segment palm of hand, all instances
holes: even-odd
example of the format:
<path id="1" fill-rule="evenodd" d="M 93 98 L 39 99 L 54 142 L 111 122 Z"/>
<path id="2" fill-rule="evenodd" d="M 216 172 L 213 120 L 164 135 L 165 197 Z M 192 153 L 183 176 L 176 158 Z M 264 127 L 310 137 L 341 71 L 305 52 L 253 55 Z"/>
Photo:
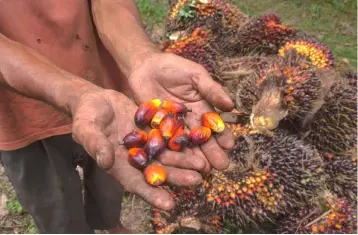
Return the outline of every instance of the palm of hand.
<path id="1" fill-rule="evenodd" d="M 117 147 L 118 140 L 120 140 L 128 133 L 136 129 L 133 118 L 137 108 L 135 104 L 125 96 L 117 92 L 108 90 L 88 94 L 82 97 L 80 101 L 73 111 L 73 136 L 75 141 L 82 145 L 91 156 L 95 159 L 97 163 L 119 182 L 120 182 L 127 191 L 132 192 L 140 196 L 149 203 L 158 208 L 165 209 L 171 209 L 174 205 L 174 201 L 168 193 L 158 188 L 152 187 L 145 182 L 142 172 L 131 166 L 128 161 L 127 149 L 123 146 Z M 191 186 L 201 182 L 201 175 L 195 171 L 183 169 L 201 169 L 205 163 L 202 161 L 189 161 L 189 158 L 182 153 L 173 153 L 165 150 L 158 160 L 164 163 L 167 173 L 167 183 L 181 186 Z"/>
<path id="2" fill-rule="evenodd" d="M 155 53 L 132 72 L 129 78 L 129 82 L 133 92 L 135 100 L 139 103 L 155 98 L 159 98 L 169 100 L 173 100 L 184 103 L 187 107 L 193 110 L 193 112 L 188 113 L 186 119 L 186 125 L 191 129 L 201 124 L 200 121 L 202 113 L 213 111 L 213 106 L 222 110 L 231 110 L 233 107 L 232 101 L 224 92 L 220 85 L 214 82 L 203 67 L 195 63 L 172 54 L 164 53 Z M 230 149 L 233 145 L 233 137 L 227 130 L 222 134 L 216 136 L 216 141 L 213 137 L 206 143 L 201 146 L 192 150 L 195 157 L 199 157 L 208 160 L 210 164 L 207 161 L 206 171 L 210 170 L 210 165 L 217 169 L 225 169 L 229 162 L 223 149 Z M 191 149 L 186 151 L 191 154 Z"/>

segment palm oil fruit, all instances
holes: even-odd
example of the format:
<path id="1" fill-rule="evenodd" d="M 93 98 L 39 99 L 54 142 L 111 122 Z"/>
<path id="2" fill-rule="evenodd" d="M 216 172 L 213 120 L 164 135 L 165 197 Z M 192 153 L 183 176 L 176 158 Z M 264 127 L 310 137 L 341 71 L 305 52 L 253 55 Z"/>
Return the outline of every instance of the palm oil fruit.
<path id="1" fill-rule="evenodd" d="M 165 167 L 163 167 L 159 165 L 151 165 L 147 167 L 146 167 L 143 173 L 146 181 L 151 185 L 156 186 L 160 185 L 165 182 L 166 178 L 167 178 L 167 174 L 164 168 Z"/>
<path id="2" fill-rule="evenodd" d="M 199 145 L 204 143 L 208 141 L 210 139 L 211 135 L 211 129 L 203 126 L 199 126 L 191 130 L 189 137 L 190 142 L 195 145 Z"/>
<path id="3" fill-rule="evenodd" d="M 152 119 L 159 109 L 162 104 L 162 100 L 158 99 L 155 99 L 145 102 L 141 105 L 140 105 L 135 114 L 135 124 L 140 127 L 142 127 L 146 125 L 149 125 Z"/>
<path id="4" fill-rule="evenodd" d="M 165 116 L 169 113 L 168 111 L 164 109 L 160 109 L 153 117 L 151 121 L 151 127 L 154 129 L 159 129 L 161 121 L 162 121 Z"/>
<path id="5" fill-rule="evenodd" d="M 225 128 L 225 124 L 221 117 L 218 113 L 214 112 L 207 112 L 202 115 L 202 125 L 206 127 L 212 129 L 210 130 L 216 133 L 220 133 L 223 132 Z"/>
<path id="6" fill-rule="evenodd" d="M 147 140 L 147 135 L 144 131 L 138 130 L 136 130 L 129 133 L 125 136 L 124 136 L 123 140 L 118 143 L 119 145 L 123 145 L 128 149 L 136 147 L 138 148 L 144 146 Z"/>
<path id="7" fill-rule="evenodd" d="M 170 140 L 168 144 L 168 146 L 171 150 L 176 151 L 181 151 L 189 142 L 189 136 L 185 131 L 183 128 L 179 128 L 175 133 L 173 137 Z"/>
<path id="8" fill-rule="evenodd" d="M 130 148 L 128 152 L 128 160 L 131 165 L 138 169 L 143 169 L 147 164 L 149 160 L 148 156 L 143 149 L 139 148 Z"/>
<path id="9" fill-rule="evenodd" d="M 165 149 L 166 145 L 164 138 L 161 135 L 160 131 L 157 129 L 152 129 L 149 134 L 148 137 L 148 139 L 146 145 L 144 146 L 144 150 L 148 155 L 149 159 L 152 160 L 152 158 L 157 156 Z"/>
<path id="10" fill-rule="evenodd" d="M 183 128 L 184 124 L 184 120 L 181 118 L 176 116 L 171 113 L 168 113 L 163 119 L 160 124 L 160 128 L 159 129 L 162 136 L 168 141 L 175 133 L 177 129 L 182 128 Z"/>
<path id="11" fill-rule="evenodd" d="M 191 112 L 191 110 L 187 108 L 184 104 L 174 101 L 165 101 L 164 100 L 162 108 L 175 115 L 184 115 L 188 112 Z"/>

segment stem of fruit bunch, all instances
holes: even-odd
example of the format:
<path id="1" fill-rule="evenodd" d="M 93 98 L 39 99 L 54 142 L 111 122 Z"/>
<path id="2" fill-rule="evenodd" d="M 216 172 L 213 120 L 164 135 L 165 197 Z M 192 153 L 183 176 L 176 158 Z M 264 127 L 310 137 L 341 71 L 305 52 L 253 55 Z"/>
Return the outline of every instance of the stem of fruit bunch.
<path id="1" fill-rule="evenodd" d="M 328 211 L 324 213 L 320 216 L 309 223 L 304 227 L 306 228 L 317 222 L 327 215 L 331 212 L 333 211 L 331 209 L 329 210 Z"/>

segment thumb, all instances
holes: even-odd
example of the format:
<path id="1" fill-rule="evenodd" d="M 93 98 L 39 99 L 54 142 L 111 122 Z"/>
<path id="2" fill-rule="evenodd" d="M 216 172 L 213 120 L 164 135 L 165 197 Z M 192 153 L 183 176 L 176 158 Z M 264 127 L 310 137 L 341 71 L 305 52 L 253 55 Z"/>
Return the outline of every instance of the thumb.
<path id="1" fill-rule="evenodd" d="M 224 90 L 223 87 L 213 80 L 209 74 L 204 68 L 203 71 L 197 75 L 193 76 L 193 81 L 198 90 L 200 94 L 209 104 L 222 111 L 230 111 L 234 109 L 234 104 L 232 100 L 229 96 Z"/>
<path id="2" fill-rule="evenodd" d="M 97 128 L 94 123 L 84 123 L 78 124 L 74 123 L 72 130 L 72 136 L 75 142 L 81 145 L 87 152 L 97 163 L 102 169 L 107 170 L 112 169 L 114 162 L 114 147 L 112 143 L 107 138 L 104 133 Z"/>

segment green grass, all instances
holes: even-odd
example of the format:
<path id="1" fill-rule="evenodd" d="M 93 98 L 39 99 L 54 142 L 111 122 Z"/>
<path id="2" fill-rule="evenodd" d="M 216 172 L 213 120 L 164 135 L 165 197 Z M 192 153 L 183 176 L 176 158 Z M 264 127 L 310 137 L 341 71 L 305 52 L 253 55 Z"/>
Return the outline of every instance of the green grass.
<path id="1" fill-rule="evenodd" d="M 232 0 L 231 2 L 240 7 L 243 11 L 251 16 L 255 16 L 266 13 L 278 13 L 281 17 L 283 22 L 311 35 L 315 36 L 330 47 L 336 58 L 336 63 L 348 62 L 351 68 L 356 68 L 357 64 L 357 14 L 356 16 L 357 8 L 356 0 L 259 0 L 255 1 L 249 0 Z M 167 0 L 137 0 L 138 7 L 140 11 L 143 20 L 150 30 L 155 26 L 162 27 L 168 7 Z"/>
<path id="2" fill-rule="evenodd" d="M 21 205 L 15 198 L 16 197 L 12 195 L 8 200 L 7 203 L 7 211 L 11 214 L 23 214 L 25 211 Z"/>

